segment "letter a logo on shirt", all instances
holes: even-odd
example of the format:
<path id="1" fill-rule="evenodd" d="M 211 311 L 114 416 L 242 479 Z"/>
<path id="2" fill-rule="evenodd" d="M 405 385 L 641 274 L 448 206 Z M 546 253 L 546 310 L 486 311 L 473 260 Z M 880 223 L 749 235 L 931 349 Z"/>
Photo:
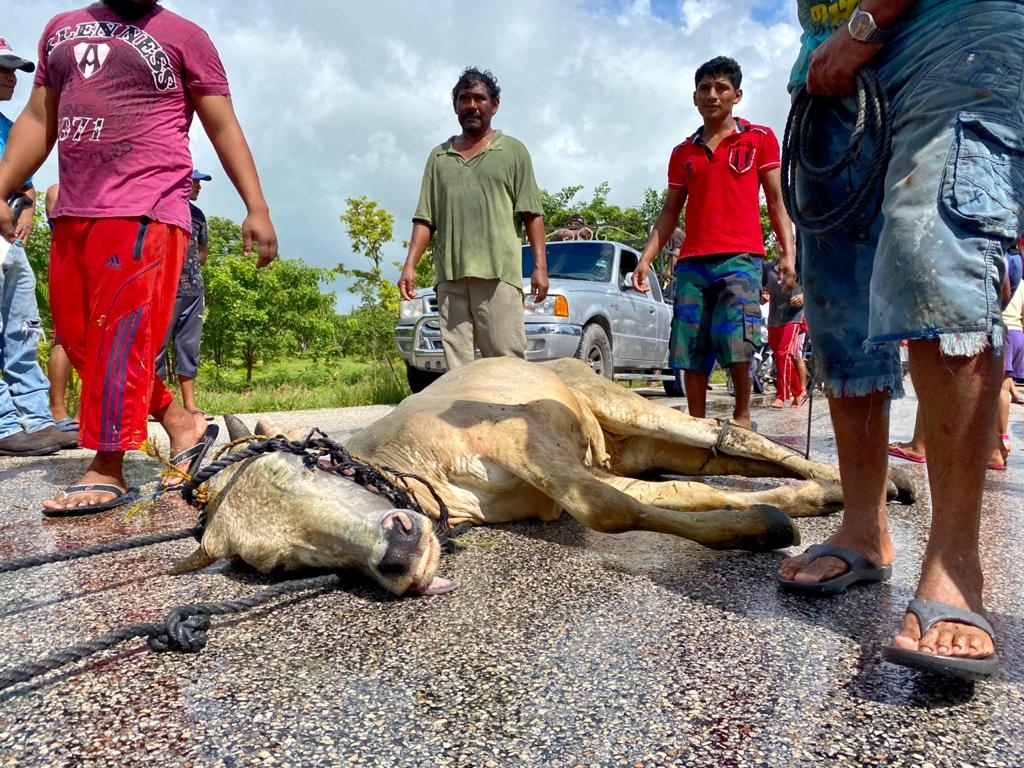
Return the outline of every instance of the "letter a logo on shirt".
<path id="1" fill-rule="evenodd" d="M 80 43 L 74 46 L 74 53 L 77 67 L 84 78 L 88 79 L 100 70 L 108 57 L 110 52 L 110 46 L 105 43 Z"/>

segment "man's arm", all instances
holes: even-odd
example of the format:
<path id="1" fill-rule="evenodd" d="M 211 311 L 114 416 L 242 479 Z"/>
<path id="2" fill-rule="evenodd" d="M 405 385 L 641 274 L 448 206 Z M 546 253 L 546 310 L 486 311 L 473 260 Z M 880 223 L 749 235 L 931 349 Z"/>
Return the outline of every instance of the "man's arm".
<path id="1" fill-rule="evenodd" d="M 847 96 L 855 91 L 855 74 L 879 53 L 884 45 L 865 43 L 852 39 L 845 24 L 833 33 L 811 56 L 807 82 L 807 91 L 813 95 L 834 96 Z M 871 13 L 879 29 L 888 29 L 917 0 L 863 0 L 859 4 L 860 9 Z"/>
<path id="2" fill-rule="evenodd" d="M 416 297 L 415 276 L 415 269 L 420 259 L 425 252 L 433 235 L 433 227 L 421 220 L 414 220 L 406 259 L 397 284 L 401 297 L 406 300 L 410 300 Z"/>
<path id="3" fill-rule="evenodd" d="M 17 235 L 6 200 L 25 186 L 25 180 L 33 176 L 45 160 L 56 141 L 56 116 L 57 102 L 53 91 L 50 87 L 34 86 L 27 105 L 12 127 L 0 165 L 0 235 L 11 240 Z"/>
<path id="4" fill-rule="evenodd" d="M 276 233 L 269 214 L 269 208 L 264 197 L 252 155 L 234 111 L 230 97 L 222 95 L 204 95 L 193 98 L 196 111 L 225 171 L 235 187 L 247 209 L 247 215 L 242 225 L 243 249 L 245 253 L 250 253 L 255 242 L 257 249 L 257 268 L 263 268 L 277 257 L 278 246 Z"/>
<path id="5" fill-rule="evenodd" d="M 539 214 L 529 213 L 523 213 L 523 219 L 527 236 L 534 258 L 534 268 L 531 278 L 531 289 L 530 294 L 536 303 L 542 301 L 546 298 L 549 286 L 546 263 L 546 247 L 543 216 Z"/>
<path id="6" fill-rule="evenodd" d="M 645 292 L 649 290 L 648 277 L 651 262 L 666 244 L 679 224 L 679 218 L 686 200 L 687 194 L 686 190 L 680 187 L 668 187 L 666 199 L 653 228 L 639 263 L 633 273 L 632 277 L 633 287 L 638 290 Z"/>
<path id="7" fill-rule="evenodd" d="M 762 185 L 765 191 L 767 212 L 779 245 L 780 251 L 778 270 L 779 279 L 786 291 L 791 290 L 796 283 L 794 226 L 785 207 L 781 187 L 781 169 L 775 168 L 762 173 Z"/>

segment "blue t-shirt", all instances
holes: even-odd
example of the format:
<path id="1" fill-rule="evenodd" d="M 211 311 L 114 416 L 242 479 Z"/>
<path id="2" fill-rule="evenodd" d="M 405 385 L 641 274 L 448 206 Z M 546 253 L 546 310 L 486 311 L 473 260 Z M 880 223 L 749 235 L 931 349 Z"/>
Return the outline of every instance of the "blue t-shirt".
<path id="1" fill-rule="evenodd" d="M 806 82 L 809 60 L 812 52 L 837 29 L 846 23 L 857 5 L 856 0 L 833 0 L 829 3 L 818 0 L 797 0 L 798 16 L 803 33 L 801 37 L 801 50 L 791 72 L 789 90 Z M 890 29 L 895 36 L 908 32 L 921 25 L 927 24 L 944 15 L 970 4 L 977 0 L 919 0 L 905 11 Z M 898 46 L 898 38 L 886 44 Z"/>
<path id="2" fill-rule="evenodd" d="M 13 122 L 0 112 L 0 157 L 3 156 L 6 146 L 7 141 Z M 31 177 L 24 185 L 27 187 L 32 185 Z"/>

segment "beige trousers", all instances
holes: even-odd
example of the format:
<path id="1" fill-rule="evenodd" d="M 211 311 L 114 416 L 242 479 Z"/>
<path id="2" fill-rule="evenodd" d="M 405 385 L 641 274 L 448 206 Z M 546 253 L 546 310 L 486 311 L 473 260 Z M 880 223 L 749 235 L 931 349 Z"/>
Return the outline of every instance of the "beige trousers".
<path id="1" fill-rule="evenodd" d="M 523 293 L 519 288 L 499 280 L 468 277 L 437 284 L 437 292 L 442 344 L 449 370 L 471 363 L 475 358 L 475 348 L 479 348 L 483 357 L 511 356 L 525 358 L 526 341 L 524 328 Z"/>

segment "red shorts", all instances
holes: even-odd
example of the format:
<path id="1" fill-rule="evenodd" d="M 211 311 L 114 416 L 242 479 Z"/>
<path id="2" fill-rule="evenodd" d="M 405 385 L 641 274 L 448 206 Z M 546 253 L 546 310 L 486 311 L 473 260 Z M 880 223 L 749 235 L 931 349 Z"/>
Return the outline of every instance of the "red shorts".
<path id="1" fill-rule="evenodd" d="M 147 436 L 147 414 L 162 412 L 173 398 L 154 371 L 154 362 L 170 323 L 188 235 L 181 228 L 142 218 L 109 218 L 95 219 L 60 217 L 54 223 L 50 267 L 50 300 L 55 330 L 82 382 L 80 415 L 80 446 L 102 451 L 123 451 L 137 448 Z"/>

